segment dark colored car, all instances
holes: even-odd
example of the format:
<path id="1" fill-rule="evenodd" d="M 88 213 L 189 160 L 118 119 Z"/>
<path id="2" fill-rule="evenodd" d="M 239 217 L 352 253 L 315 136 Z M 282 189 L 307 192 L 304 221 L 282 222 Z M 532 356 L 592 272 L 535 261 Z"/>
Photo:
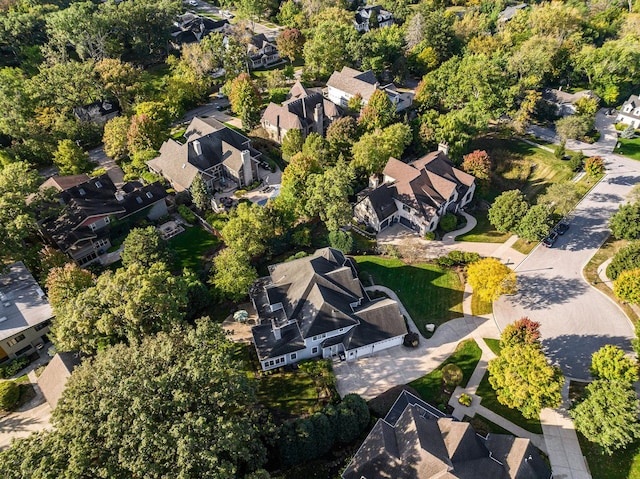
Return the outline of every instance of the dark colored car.
<path id="1" fill-rule="evenodd" d="M 259 164 L 260 167 L 264 169 L 270 169 L 270 167 L 269 163 L 265 161 L 261 161 Z"/>
<path id="2" fill-rule="evenodd" d="M 564 234 L 569 228 L 569 223 L 562 221 L 555 227 L 555 231 L 560 235 L 564 235 Z"/>
<path id="3" fill-rule="evenodd" d="M 551 231 L 548 236 L 543 239 L 542 242 L 544 246 L 549 248 L 552 247 L 556 240 L 557 240 L 558 234 L 556 231 Z"/>

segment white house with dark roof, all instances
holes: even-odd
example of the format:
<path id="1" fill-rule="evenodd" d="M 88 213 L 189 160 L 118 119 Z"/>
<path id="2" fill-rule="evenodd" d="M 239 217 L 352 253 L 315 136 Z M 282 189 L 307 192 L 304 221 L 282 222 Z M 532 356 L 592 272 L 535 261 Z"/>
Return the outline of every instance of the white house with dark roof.
<path id="1" fill-rule="evenodd" d="M 53 311 L 43 291 L 26 267 L 23 262 L 16 262 L 6 267 L 0 275 L 0 363 L 32 353 L 41 345 L 47 342 L 46 336 L 50 329 Z"/>
<path id="2" fill-rule="evenodd" d="M 356 10 L 354 20 L 354 25 L 357 31 L 361 33 L 368 32 L 372 28 L 382 28 L 391 26 L 393 23 L 393 14 L 390 12 L 385 10 L 379 5 L 364 5 L 366 6 L 361 6 Z"/>
<path id="3" fill-rule="evenodd" d="M 170 138 L 161 147 L 159 156 L 147 162 L 151 171 L 164 177 L 177 192 L 188 190 L 196 175 L 200 175 L 209 189 L 213 190 L 217 181 L 233 181 L 240 187 L 248 186 L 258 178 L 258 159 L 261 154 L 252 148 L 250 139 L 213 118 L 200 118 L 196 117 L 190 123 L 184 135 L 186 142 L 182 143 Z"/>
<path id="4" fill-rule="evenodd" d="M 294 129 L 301 131 L 303 139 L 310 133 L 314 132 L 324 136 L 329 125 L 341 116 L 339 108 L 332 102 L 324 98 L 321 92 L 306 89 L 298 80 L 290 90 L 288 99 L 280 105 L 270 102 L 261 118 L 261 125 L 273 140 L 280 143 L 288 131 Z"/>
<path id="5" fill-rule="evenodd" d="M 550 479 L 553 473 L 530 440 L 505 434 L 489 434 L 485 437 L 479 435 L 469 423 L 457 421 L 441 412 L 404 389 L 384 419 L 379 419 L 342 474 L 342 479 L 376 479 L 380 478 L 409 479 Z"/>
<path id="6" fill-rule="evenodd" d="M 385 92 L 394 106 L 395 104 L 396 111 L 402 111 L 411 106 L 413 99 L 413 93 L 409 92 L 400 92 L 394 84 L 380 85 L 375 75 L 372 70 L 362 72 L 345 66 L 340 72 L 334 72 L 329 79 L 327 83 L 326 95 L 329 100 L 335 104 L 343 108 L 347 108 L 349 100 L 359 94 L 362 99 L 362 106 L 365 106 L 374 92 L 379 89 Z"/>
<path id="7" fill-rule="evenodd" d="M 631 95 L 627 101 L 623 104 L 617 117 L 615 122 L 620 122 L 628 125 L 632 125 L 635 129 L 640 128 L 640 97 L 637 95 Z"/>
<path id="8" fill-rule="evenodd" d="M 369 187 L 358 194 L 358 200 L 354 208 L 354 216 L 378 232 L 398 222 L 422 235 L 435 230 L 441 217 L 449 211 L 455 212 L 466 205 L 472 200 L 475 189 L 475 177 L 455 168 L 446 155 L 446 146 L 441 145 L 441 149 L 426 155 L 408 164 L 394 158 L 390 158 L 382 173 L 382 182 L 377 175 L 371 178 Z"/>
<path id="9" fill-rule="evenodd" d="M 315 357 L 328 358 L 342 354 L 348 361 L 401 344 L 407 332 L 406 324 L 396 301 L 386 298 L 370 299 L 358 277 L 354 262 L 335 249 L 324 248 L 307 257 L 271 266 L 269 277 L 259 279 L 249 293 L 262 323 L 252 328 L 253 341 L 263 370 L 267 370 Z"/>
<path id="10" fill-rule="evenodd" d="M 156 219 L 168 214 L 165 199 L 167 195 L 165 188 L 158 182 L 148 185 L 143 185 L 138 182 L 129 182 L 117 188 L 108 175 L 106 174 L 79 183 L 74 179 L 64 183 L 60 178 L 50 185 L 59 189 L 64 185 L 65 189 L 58 194 L 58 199 L 64 208 L 60 215 L 45 218 L 39 222 L 40 231 L 45 238 L 69 256 L 80 265 L 84 265 L 101 260 L 101 256 L 111 247 L 111 230 L 109 226 L 112 220 L 122 221 L 137 215 L 143 215 L 149 219 Z"/>
<path id="11" fill-rule="evenodd" d="M 271 41 L 263 34 L 259 34 L 251 37 L 251 38 L 247 46 L 247 54 L 249 61 L 249 65 L 252 69 L 271 66 L 276 63 L 280 62 L 280 56 L 275 42 Z"/>

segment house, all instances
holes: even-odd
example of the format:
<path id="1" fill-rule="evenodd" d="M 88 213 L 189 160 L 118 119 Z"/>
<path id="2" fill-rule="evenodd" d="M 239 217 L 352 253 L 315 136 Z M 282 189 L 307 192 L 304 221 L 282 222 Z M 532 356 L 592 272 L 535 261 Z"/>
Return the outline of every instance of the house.
<path id="1" fill-rule="evenodd" d="M 513 19 L 514 16 L 521 10 L 525 9 L 529 5 L 526 3 L 520 3 L 520 4 L 508 6 L 502 11 L 500 13 L 498 17 L 498 25 L 503 25 Z"/>
<path id="2" fill-rule="evenodd" d="M 369 187 L 358 194 L 358 200 L 354 208 L 354 216 L 378 232 L 393 224 L 398 222 L 422 235 L 435 230 L 441 217 L 449 211 L 457 212 L 472 200 L 475 189 L 475 177 L 455 168 L 448 158 L 446 145 L 440 145 L 439 150 L 428 154 L 408 164 L 394 158 L 390 158 L 382 173 L 382 183 L 377 176 L 371 178 Z"/>
<path id="3" fill-rule="evenodd" d="M 271 41 L 263 34 L 259 34 L 251 37 L 247 46 L 247 54 L 249 62 L 249 66 L 251 69 L 262 68 L 270 66 L 280 62 L 280 56 L 275 43 Z"/>
<path id="4" fill-rule="evenodd" d="M 558 89 L 545 88 L 542 94 L 542 99 L 555 108 L 555 114 L 560 117 L 564 117 L 575 114 L 576 110 L 576 102 L 580 99 L 586 97 L 596 99 L 599 103 L 600 99 L 595 93 L 590 90 L 583 90 L 572 94 Z"/>
<path id="5" fill-rule="evenodd" d="M 173 139 L 168 140 L 160 147 L 160 156 L 147 162 L 151 171 L 166 178 L 177 192 L 189 190 L 196 175 L 200 175 L 211 192 L 215 187 L 215 183 L 233 181 L 240 187 L 248 186 L 258 179 L 258 159 L 261 154 L 252 148 L 250 139 L 213 118 L 200 118 L 196 117 L 190 123 L 184 135 L 186 142 L 181 143 Z"/>
<path id="6" fill-rule="evenodd" d="M 341 116 L 339 108 L 333 103 L 323 97 L 322 93 L 306 89 L 298 80 L 289 93 L 289 99 L 281 105 L 270 102 L 263 114 L 261 120 L 261 125 L 273 140 L 280 143 L 288 131 L 292 129 L 300 130 L 304 139 L 310 133 L 314 132 L 324 136 L 326 130 L 330 124 Z"/>
<path id="7" fill-rule="evenodd" d="M 75 175 L 63 176 L 55 175 L 49 178 L 40 185 L 39 190 L 44 191 L 49 188 L 55 188 L 59 192 L 61 192 L 71 188 L 77 186 L 90 180 L 90 177 L 86 174 Z"/>
<path id="8" fill-rule="evenodd" d="M 53 311 L 43 291 L 22 261 L 6 266 L 0 275 L 0 364 L 8 361 L 34 352 L 48 342 L 47 335 L 50 329 Z"/>
<path id="9" fill-rule="evenodd" d="M 78 352 L 58 352 L 52 359 L 38 378 L 37 382 L 47 402 L 54 410 L 62 395 L 67 381 L 73 371 L 82 361 L 82 355 Z"/>
<path id="10" fill-rule="evenodd" d="M 617 117 L 615 122 L 620 122 L 628 125 L 632 125 L 635 129 L 640 128 L 640 97 L 637 95 L 631 95 L 627 101 L 623 104 Z"/>
<path id="11" fill-rule="evenodd" d="M 396 111 L 402 111 L 411 106 L 413 98 L 413 93 L 409 92 L 399 92 L 393 83 L 381 86 L 372 70 L 362 72 L 345 66 L 340 72 L 334 72 L 328 80 L 327 85 L 326 95 L 329 100 L 335 104 L 343 108 L 347 108 L 349 100 L 357 95 L 361 96 L 363 106 L 367 104 L 372 94 L 378 89 L 384 91 L 388 96 L 392 104 L 396 106 Z"/>
<path id="12" fill-rule="evenodd" d="M 458 421 L 444 414 L 405 390 L 401 394 L 384 419 L 379 419 L 342 474 L 342 479 L 375 479 L 382 478 L 405 479 L 457 478 L 464 479 L 550 479 L 552 475 L 549 467 L 529 440 L 504 434 L 488 434 L 486 438 L 478 435 L 469 423 Z"/>
<path id="13" fill-rule="evenodd" d="M 117 220 L 122 230 L 127 220 L 133 220 L 142 217 L 153 220 L 168 214 L 165 199 L 167 194 L 160 182 L 145 186 L 137 182 L 126 183 L 121 188 L 117 188 L 107 174 L 105 174 L 61 191 L 58 195 L 58 200 L 64 207 L 60 215 L 45 218 L 39 222 L 40 230 L 44 238 L 67 254 L 81 266 L 97 261 L 111 246 L 112 230 L 109 223 Z"/>
<path id="14" fill-rule="evenodd" d="M 73 112 L 77 119 L 86 122 L 100 124 L 105 124 L 106 122 L 120 114 L 120 108 L 118 102 L 114 100 L 99 100 L 87 105 L 74 108 Z"/>
<path id="15" fill-rule="evenodd" d="M 206 36 L 211 33 L 219 33 L 225 30 L 226 26 L 229 25 L 229 21 L 225 19 L 221 20 L 214 20 L 207 17 L 203 17 L 191 12 L 188 12 L 178 16 L 171 28 L 171 42 L 174 48 L 180 49 L 180 45 L 200 42 Z"/>
<path id="16" fill-rule="evenodd" d="M 378 5 L 373 5 L 369 6 L 360 6 L 355 13 L 354 24 L 357 31 L 361 33 L 367 32 L 372 28 L 379 28 L 388 27 L 393 24 L 393 17 L 392 13 L 382 9 L 382 7 Z"/>
<path id="17" fill-rule="evenodd" d="M 262 369 L 267 370 L 315 357 L 331 358 L 338 355 L 350 361 L 401 344 L 407 331 L 404 319 L 396 302 L 388 298 L 370 299 L 358 277 L 355 263 L 334 248 L 324 248 L 307 257 L 271 266 L 270 276 L 257 281 L 249 293 L 262 323 L 252 328 L 253 340 Z"/>

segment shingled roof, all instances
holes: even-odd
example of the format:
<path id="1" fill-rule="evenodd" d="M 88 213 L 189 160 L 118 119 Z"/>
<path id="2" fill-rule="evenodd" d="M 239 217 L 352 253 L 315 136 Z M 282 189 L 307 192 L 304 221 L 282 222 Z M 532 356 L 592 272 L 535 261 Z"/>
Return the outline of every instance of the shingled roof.
<path id="1" fill-rule="evenodd" d="M 552 472 L 528 440 L 506 435 L 489 435 L 487 439 L 478 436 L 470 424 L 446 416 L 404 390 L 385 418 L 378 421 L 341 476 L 345 479 L 372 479 L 383 478 L 406 479 L 453 478 L 468 479 L 548 479 Z M 404 408 L 400 414 L 395 410 L 397 405 Z"/>
<path id="2" fill-rule="evenodd" d="M 363 100 L 366 103 L 379 86 L 379 84 L 374 74 L 371 70 L 364 72 L 359 71 L 345 66 L 340 72 L 334 72 L 328 80 L 327 85 L 354 96 L 360 94 Z"/>

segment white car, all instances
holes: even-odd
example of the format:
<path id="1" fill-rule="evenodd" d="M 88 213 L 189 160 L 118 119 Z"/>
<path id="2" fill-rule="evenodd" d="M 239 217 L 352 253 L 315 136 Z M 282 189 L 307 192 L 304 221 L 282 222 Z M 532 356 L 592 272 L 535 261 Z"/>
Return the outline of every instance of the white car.
<path id="1" fill-rule="evenodd" d="M 198 6 L 198 2 L 195 0 L 189 0 L 188 4 L 195 7 Z"/>

